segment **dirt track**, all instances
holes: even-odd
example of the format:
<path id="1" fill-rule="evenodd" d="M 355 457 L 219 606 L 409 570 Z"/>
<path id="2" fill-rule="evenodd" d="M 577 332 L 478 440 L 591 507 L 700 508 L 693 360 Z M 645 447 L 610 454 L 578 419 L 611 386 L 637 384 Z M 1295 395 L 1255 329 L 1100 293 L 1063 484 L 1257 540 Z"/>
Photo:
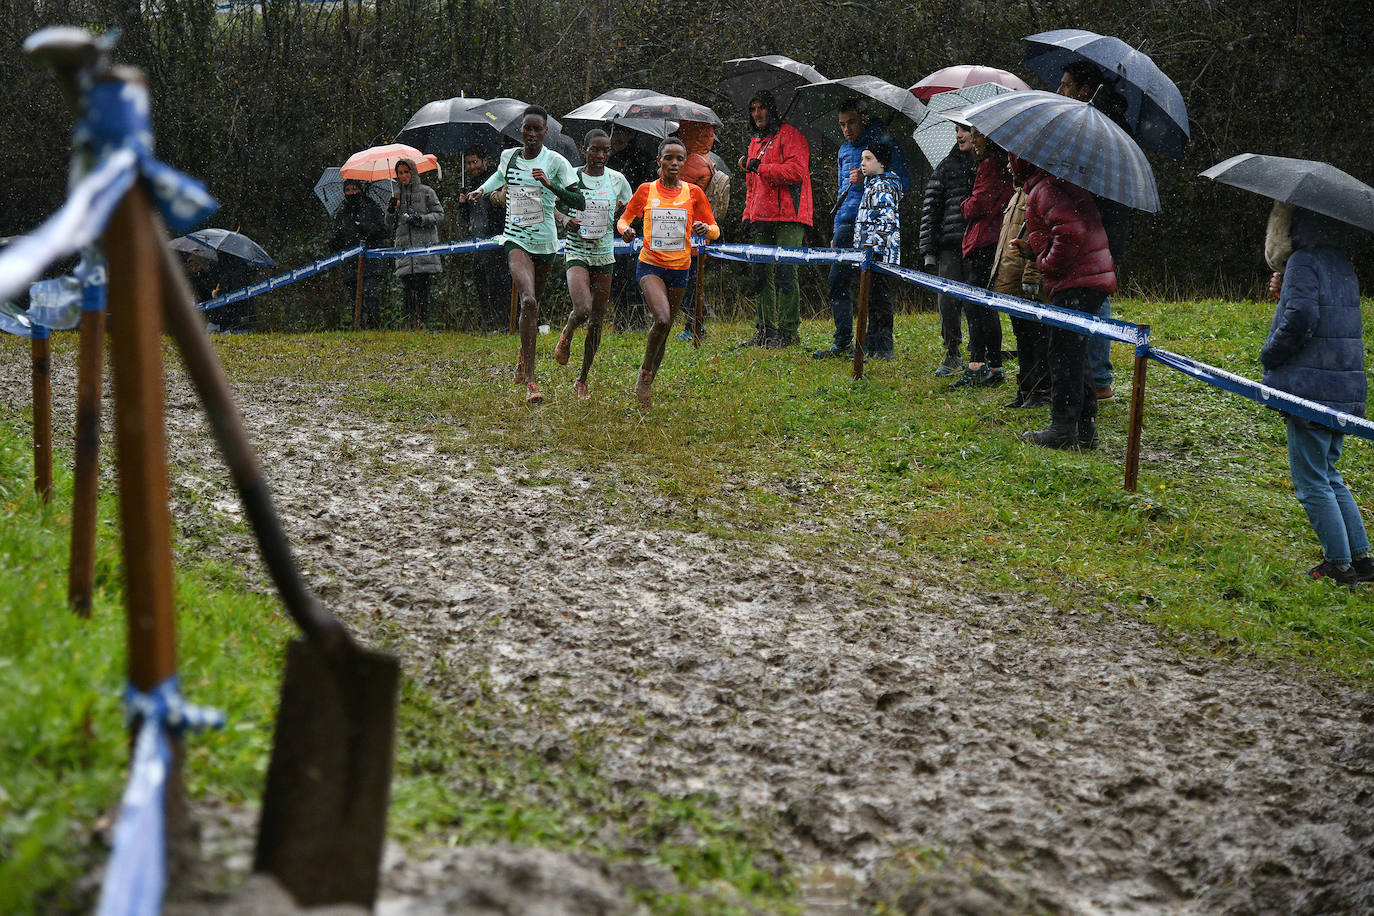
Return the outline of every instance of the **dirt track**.
<path id="1" fill-rule="evenodd" d="M 781 818 L 780 842 L 803 879 L 807 912 L 870 912 L 878 900 L 912 913 L 1374 912 L 1374 696 L 1323 678 L 1243 660 L 1217 661 L 1188 653 L 1128 614 L 1081 614 L 1030 596 L 969 594 L 953 574 L 899 568 L 886 556 L 816 568 L 769 551 L 639 525 L 587 508 L 579 498 L 594 482 L 574 472 L 527 474 L 518 455 L 446 455 L 431 440 L 349 414 L 331 397 L 275 379 L 239 387 L 240 398 L 305 566 L 332 606 L 380 608 L 400 628 L 406 664 L 441 697 L 461 690 L 440 672 L 481 668 L 514 701 L 557 702 L 569 723 L 607 726 L 602 768 L 609 778 L 664 793 L 704 790 Z M 671 881 L 580 857 L 517 849 L 414 851 L 390 859 L 383 912 L 628 912 L 628 886 Z M 173 472 L 179 486 L 234 512 L 191 393 L 177 381 L 169 410 Z M 27 366 L 11 364 L 3 377 L 8 411 L 15 416 L 28 401 Z M 55 392 L 73 391 L 70 366 L 57 366 Z M 70 430 L 70 407 L 58 395 L 57 430 Z M 915 864 L 922 846 L 939 851 Z"/>

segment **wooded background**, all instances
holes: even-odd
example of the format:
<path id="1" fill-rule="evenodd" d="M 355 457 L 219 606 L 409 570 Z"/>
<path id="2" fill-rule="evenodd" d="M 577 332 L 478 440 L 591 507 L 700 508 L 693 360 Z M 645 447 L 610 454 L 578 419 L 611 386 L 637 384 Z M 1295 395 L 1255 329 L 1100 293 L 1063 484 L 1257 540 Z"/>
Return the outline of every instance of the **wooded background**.
<path id="1" fill-rule="evenodd" d="M 1241 151 L 1322 159 L 1374 183 L 1374 122 L 1367 97 L 1374 71 L 1372 0 L 1194 0 L 902 0 L 724 0 L 567 3 L 554 0 L 373 0 L 353 2 L 171 0 L 56 2 L 0 1 L 0 78 L 7 90 L 0 99 L 0 236 L 25 232 L 63 200 L 71 120 L 49 75 L 25 59 L 19 44 L 33 29 L 56 22 L 122 30 L 117 59 L 145 68 L 151 82 L 159 157 L 205 181 L 223 206 L 211 223 L 249 233 L 287 267 L 323 255 L 328 218 L 311 190 L 320 173 L 360 148 L 387 142 L 425 102 L 458 95 L 515 97 L 546 106 L 556 116 L 615 86 L 651 87 L 712 105 L 726 122 L 716 148 L 732 163 L 746 143 L 747 119 L 719 94 L 720 63 L 731 58 L 777 52 L 811 64 L 828 77 L 870 73 L 906 87 L 942 66 L 972 62 L 1006 69 L 1041 87 L 1022 65 L 1024 35 L 1073 26 L 1116 36 L 1147 53 L 1180 87 L 1190 113 L 1192 139 L 1182 163 L 1151 153 L 1163 207 L 1161 214 L 1137 216 L 1122 278 L 1129 290 L 1162 297 L 1256 293 L 1267 274 L 1260 252 L 1267 201 L 1196 176 L 1204 168 Z M 833 198 L 834 149 L 813 149 L 812 172 L 820 223 Z M 1374 246 L 1369 233 L 1352 232 L 1351 256 L 1367 285 Z M 457 188 L 457 163 L 446 163 L 446 179 L 437 187 L 447 206 Z M 723 225 L 727 240 L 737 232 L 742 186 Z M 908 252 L 915 254 L 916 225 L 905 226 Z"/>

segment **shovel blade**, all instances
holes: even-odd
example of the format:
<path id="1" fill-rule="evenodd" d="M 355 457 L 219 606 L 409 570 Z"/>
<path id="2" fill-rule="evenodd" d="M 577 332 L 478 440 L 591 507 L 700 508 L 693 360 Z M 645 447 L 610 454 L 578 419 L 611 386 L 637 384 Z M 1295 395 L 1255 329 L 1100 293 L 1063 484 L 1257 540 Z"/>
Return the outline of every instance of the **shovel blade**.
<path id="1" fill-rule="evenodd" d="M 257 840 L 254 871 L 272 874 L 302 907 L 341 903 L 359 904 L 371 908 L 375 901 L 388 807 L 400 665 L 393 656 L 362 649 L 329 658 L 300 638 L 290 642 Z"/>

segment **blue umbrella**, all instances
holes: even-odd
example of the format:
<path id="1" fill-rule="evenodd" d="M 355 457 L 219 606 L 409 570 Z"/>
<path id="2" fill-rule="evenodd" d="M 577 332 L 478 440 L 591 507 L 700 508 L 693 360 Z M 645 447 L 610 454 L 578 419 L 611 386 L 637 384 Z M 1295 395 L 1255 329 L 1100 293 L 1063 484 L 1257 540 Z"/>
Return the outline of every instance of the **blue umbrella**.
<path id="1" fill-rule="evenodd" d="M 1022 91 L 999 96 L 961 110 L 955 116 L 965 120 L 1006 151 L 1096 195 L 1148 212 L 1158 212 L 1160 205 L 1153 173 L 1141 147 L 1120 127 L 1088 103 L 1042 91 Z"/>
<path id="2" fill-rule="evenodd" d="M 1181 92 L 1148 56 L 1116 38 L 1078 29 L 1060 29 L 1025 37 L 1027 67 L 1050 87 L 1058 86 L 1064 67 L 1078 60 L 1091 62 L 1102 71 L 1107 81 L 1126 101 L 1124 123 L 1142 147 L 1180 158 L 1189 137 L 1188 116 Z"/>

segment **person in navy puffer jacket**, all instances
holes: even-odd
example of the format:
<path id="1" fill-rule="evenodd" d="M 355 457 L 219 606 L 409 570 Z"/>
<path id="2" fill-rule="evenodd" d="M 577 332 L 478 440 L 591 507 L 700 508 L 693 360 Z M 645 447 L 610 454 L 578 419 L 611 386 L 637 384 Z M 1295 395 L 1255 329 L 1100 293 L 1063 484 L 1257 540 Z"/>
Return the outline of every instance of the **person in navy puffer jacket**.
<path id="1" fill-rule="evenodd" d="M 1367 389 L 1358 280 L 1343 250 L 1344 229 L 1341 223 L 1313 212 L 1278 202 L 1270 219 L 1265 252 L 1276 272 L 1270 288 L 1278 288 L 1279 300 L 1261 356 L 1264 384 L 1355 416 L 1364 416 Z M 1335 465 L 1341 454 L 1343 434 L 1335 429 L 1289 415 L 1286 419 L 1290 474 L 1295 492 L 1323 548 L 1323 562 L 1309 571 L 1314 578 L 1332 578 L 1347 585 L 1374 580 L 1374 561 L 1369 556 L 1369 542 L 1359 509 Z"/>
<path id="2" fill-rule="evenodd" d="M 845 139 L 837 154 L 838 185 L 836 207 L 833 220 L 832 248 L 860 247 L 854 237 L 855 225 L 864 191 L 865 180 L 861 168 L 862 153 L 872 143 L 886 143 L 892 148 L 892 161 L 887 173 L 898 182 L 902 192 L 908 188 L 908 170 L 901 151 L 881 121 L 870 119 L 859 99 L 849 99 L 842 103 L 838 112 L 839 124 Z M 853 312 L 852 283 L 856 272 L 854 268 L 837 263 L 832 265 L 828 275 L 829 297 L 835 329 L 832 345 L 813 352 L 815 358 L 839 357 L 844 358 L 850 356 L 853 332 Z"/>

